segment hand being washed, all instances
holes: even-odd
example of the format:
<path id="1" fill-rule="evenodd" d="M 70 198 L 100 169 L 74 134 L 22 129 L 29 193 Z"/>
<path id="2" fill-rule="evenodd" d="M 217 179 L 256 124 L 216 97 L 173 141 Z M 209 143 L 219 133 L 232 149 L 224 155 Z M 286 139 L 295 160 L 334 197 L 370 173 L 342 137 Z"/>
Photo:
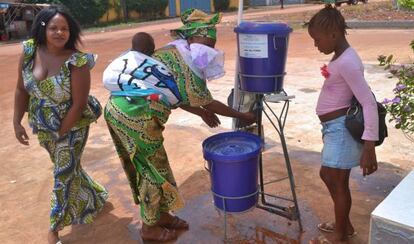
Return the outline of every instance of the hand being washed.
<path id="1" fill-rule="evenodd" d="M 216 127 L 221 123 L 219 119 L 216 114 L 205 109 L 204 108 L 203 114 L 202 112 L 201 117 L 206 124 L 210 127 L 212 128 Z"/>

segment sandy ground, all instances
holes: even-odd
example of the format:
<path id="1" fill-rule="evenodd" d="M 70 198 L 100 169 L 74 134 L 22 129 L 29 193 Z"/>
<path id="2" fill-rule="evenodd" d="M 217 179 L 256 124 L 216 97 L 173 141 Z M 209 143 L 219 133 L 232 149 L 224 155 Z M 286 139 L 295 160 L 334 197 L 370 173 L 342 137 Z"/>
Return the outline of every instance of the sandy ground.
<path id="1" fill-rule="evenodd" d="M 332 204 L 327 191 L 319 177 L 321 139 L 319 122 L 314 112 L 315 103 L 322 83 L 319 67 L 329 61 L 329 57 L 319 53 L 313 46 L 313 42 L 304 30 L 296 30 L 291 34 L 284 89 L 288 94 L 297 96 L 292 101 L 285 129 L 285 133 L 295 178 L 304 231 L 300 233 L 296 222 L 256 209 L 244 214 L 229 216 L 229 239 L 236 243 L 306 243 L 311 238 L 318 235 L 316 224 L 324 220 L 332 220 Z M 0 172 L 0 243 L 45 243 L 48 226 L 49 202 L 50 191 L 53 183 L 51 162 L 47 154 L 38 144 L 35 136 L 31 135 L 30 147 L 19 145 L 15 139 L 12 126 L 12 117 L 17 61 L 22 49 L 19 44 L 0 45 L 0 69 L 1 73 L 0 104 Z M 210 190 L 209 174 L 205 171 L 201 145 L 204 139 L 214 134 L 231 130 L 231 119 L 221 117 L 222 125 L 218 128 L 210 129 L 200 119 L 181 110 L 175 110 L 167 123 L 165 134 L 165 144 L 179 188 L 187 203 L 186 208 L 177 213 L 190 221 L 191 230 L 181 233 L 177 243 L 221 243 L 223 236 L 223 215 L 214 209 Z M 83 158 L 83 166 L 90 175 L 107 187 L 110 193 L 109 203 L 93 225 L 68 227 L 61 234 L 63 243 L 132 243 L 141 242 L 138 230 L 140 226 L 138 207 L 133 204 L 129 188 L 102 117 L 97 123 L 92 125 L 89 139 Z M 380 163 L 378 172 L 364 179 L 359 169 L 354 169 L 351 179 L 353 198 L 352 220 L 359 234 L 350 243 L 367 243 L 368 238 L 370 213 L 389 193 L 408 171 L 414 169 L 412 143 L 400 132 L 389 125 L 389 137 L 383 146 L 377 148 L 377 157 Z M 360 54 L 366 67 L 366 77 L 379 100 L 390 96 L 396 80 L 387 78 L 387 73 L 377 66 L 376 57 L 380 54 L 394 54 L 403 61 L 409 60 L 412 55 L 408 46 L 414 35 L 414 30 L 351 30 L 348 37 L 351 44 Z M 107 101 L 108 93 L 101 84 L 102 73 L 107 64 L 121 52 L 128 48 L 131 36 L 138 31 L 146 31 L 152 34 L 159 48 L 169 41 L 168 30 L 180 26 L 179 22 L 173 20 L 160 23 L 147 23 L 136 28 L 102 33 L 89 33 L 85 35 L 83 49 L 99 55 L 98 63 L 92 72 L 92 94 L 96 95 L 104 105 Z M 226 51 L 226 76 L 208 84 L 214 97 L 224 102 L 233 85 L 237 47 L 234 31 L 235 15 L 230 14 L 225 16 L 219 27 L 219 39 L 217 47 Z M 286 175 L 280 142 L 275 131 L 271 129 L 269 122 L 264 122 L 266 149 L 263 154 L 264 161 L 265 181 Z M 289 196 L 290 190 L 286 181 L 269 185 L 269 192 L 283 196 Z M 270 15 L 277 19 L 278 9 L 248 14 L 245 19 L 258 19 L 265 15 Z M 303 11 L 303 7 L 295 8 L 289 6 L 283 11 Z M 271 104 L 276 111 L 280 108 L 278 104 Z M 319 6 L 304 7 L 314 9 Z"/>

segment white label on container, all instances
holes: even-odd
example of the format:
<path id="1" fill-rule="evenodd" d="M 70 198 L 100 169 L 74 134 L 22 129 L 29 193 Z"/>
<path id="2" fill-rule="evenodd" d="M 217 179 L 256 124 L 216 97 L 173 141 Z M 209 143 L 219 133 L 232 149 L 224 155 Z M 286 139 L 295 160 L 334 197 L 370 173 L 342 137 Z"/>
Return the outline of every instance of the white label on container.
<path id="1" fill-rule="evenodd" d="M 268 58 L 268 35 L 266 34 L 239 34 L 239 40 L 240 56 L 246 58 Z"/>

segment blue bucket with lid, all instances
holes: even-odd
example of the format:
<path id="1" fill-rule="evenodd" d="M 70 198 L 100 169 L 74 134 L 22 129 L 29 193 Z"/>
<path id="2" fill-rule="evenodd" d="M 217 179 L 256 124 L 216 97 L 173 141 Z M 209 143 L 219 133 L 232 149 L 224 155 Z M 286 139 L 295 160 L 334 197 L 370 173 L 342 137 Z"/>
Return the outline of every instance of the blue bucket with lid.
<path id="1" fill-rule="evenodd" d="M 260 137 L 250 133 L 236 131 L 238 132 L 229 132 L 217 134 L 206 139 L 203 143 L 203 154 L 205 159 L 208 163 L 208 169 L 210 173 L 211 187 L 214 197 L 214 204 L 219 209 L 228 212 L 243 212 L 255 206 L 257 202 L 258 190 L 258 174 L 259 156 L 262 144 Z"/>
<path id="2" fill-rule="evenodd" d="M 285 74 L 285 66 L 286 62 L 289 36 L 292 30 L 287 24 L 274 22 L 243 22 L 233 30 L 237 33 L 239 61 L 240 89 L 248 92 L 269 93 L 282 91 L 283 87 L 283 82 Z"/>

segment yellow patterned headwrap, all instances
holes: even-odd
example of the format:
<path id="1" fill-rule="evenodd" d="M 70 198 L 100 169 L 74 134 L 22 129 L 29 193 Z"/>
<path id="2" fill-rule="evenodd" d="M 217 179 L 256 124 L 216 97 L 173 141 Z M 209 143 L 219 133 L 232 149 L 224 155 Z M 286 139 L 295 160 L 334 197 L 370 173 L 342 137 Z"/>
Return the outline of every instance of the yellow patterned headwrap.
<path id="1" fill-rule="evenodd" d="M 208 37 L 216 40 L 216 29 L 215 25 L 221 21 L 221 13 L 217 13 L 210 16 L 202 11 L 197 9 L 190 8 L 183 12 L 182 17 L 181 15 L 181 20 L 184 25 L 177 29 L 171 30 L 171 36 L 177 39 L 179 38 L 186 39 L 193 36 L 197 36 Z"/>

